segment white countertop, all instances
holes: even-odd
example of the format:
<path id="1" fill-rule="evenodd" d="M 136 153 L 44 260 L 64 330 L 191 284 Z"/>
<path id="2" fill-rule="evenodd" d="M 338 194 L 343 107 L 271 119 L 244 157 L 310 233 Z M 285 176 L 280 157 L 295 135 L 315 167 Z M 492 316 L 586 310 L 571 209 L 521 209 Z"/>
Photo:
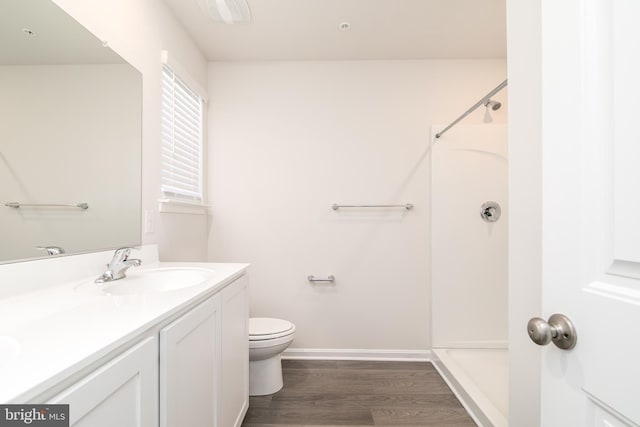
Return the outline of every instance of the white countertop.
<path id="1" fill-rule="evenodd" d="M 94 275 L 0 299 L 0 403 L 20 403 L 32 399 L 60 381 L 90 365 L 164 320 L 211 295 L 245 273 L 249 264 L 213 263 L 159 263 L 155 262 L 136 269 L 130 269 L 128 275 L 144 274 L 144 269 L 162 267 L 196 267 L 213 271 L 211 279 L 201 284 L 181 289 L 140 295 L 110 296 L 97 291 L 77 291 L 78 284 L 84 289 L 93 284 Z M 10 339 L 17 341 L 17 354 L 12 355 Z"/>

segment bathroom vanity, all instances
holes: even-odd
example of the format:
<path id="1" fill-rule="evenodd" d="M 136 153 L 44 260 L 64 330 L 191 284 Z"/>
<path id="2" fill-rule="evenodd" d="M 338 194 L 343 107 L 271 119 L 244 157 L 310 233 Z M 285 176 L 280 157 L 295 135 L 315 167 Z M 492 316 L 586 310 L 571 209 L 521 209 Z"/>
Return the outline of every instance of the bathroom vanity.
<path id="1" fill-rule="evenodd" d="M 240 426 L 248 405 L 248 281 L 246 264 L 159 263 L 151 257 L 142 267 L 129 270 L 126 278 L 106 285 L 93 283 L 93 276 L 35 289 L 0 299 L 0 337 L 10 344 L 0 345 L 0 403 L 65 403 L 70 405 L 70 426 L 158 426 L 169 427 L 198 425 L 225 427 Z M 46 260 L 29 263 L 35 270 L 61 269 L 60 260 Z M 17 264 L 0 269 L 0 279 L 7 279 L 11 269 L 20 269 Z M 73 257 L 105 260 L 106 252 Z M 182 277 L 186 282 L 175 283 Z"/>
<path id="2" fill-rule="evenodd" d="M 1 6 L 3 46 L 0 50 L 0 80 L 3 96 L 0 108 L 9 119 L 0 146 L 0 179 L 4 184 L 0 213 L 0 331 L 0 403 L 69 403 L 72 426 L 167 427 L 200 426 L 229 427 L 240 425 L 248 406 L 248 306 L 246 264 L 159 263 L 156 246 L 146 246 L 132 256 L 142 259 L 142 267 L 131 268 L 124 279 L 112 281 L 104 268 L 114 252 L 105 248 L 140 245 L 142 232 L 142 73 L 109 47 L 104 35 L 99 38 L 50 0 L 36 0 L 28 2 L 5 2 Z M 117 173 L 105 174 L 105 159 L 117 159 Z M 151 79 L 160 77 L 159 49 L 157 67 L 152 67 Z M 153 211 L 148 211 L 146 233 L 152 229 Z M 98 276 L 108 280 L 101 284 L 93 283 Z M 47 37 L 34 38 L 38 30 Z"/>

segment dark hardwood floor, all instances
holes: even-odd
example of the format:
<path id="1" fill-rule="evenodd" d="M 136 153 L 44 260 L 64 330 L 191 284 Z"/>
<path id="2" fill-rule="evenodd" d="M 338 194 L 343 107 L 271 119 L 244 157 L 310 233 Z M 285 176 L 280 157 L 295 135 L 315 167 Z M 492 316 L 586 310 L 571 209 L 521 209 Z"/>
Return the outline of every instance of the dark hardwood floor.
<path id="1" fill-rule="evenodd" d="M 242 427 L 347 426 L 411 426 L 476 427 L 474 423 L 430 363 L 422 362 L 311 361 L 285 360 L 283 364 L 284 388 L 272 396 L 251 397 L 249 409 Z"/>

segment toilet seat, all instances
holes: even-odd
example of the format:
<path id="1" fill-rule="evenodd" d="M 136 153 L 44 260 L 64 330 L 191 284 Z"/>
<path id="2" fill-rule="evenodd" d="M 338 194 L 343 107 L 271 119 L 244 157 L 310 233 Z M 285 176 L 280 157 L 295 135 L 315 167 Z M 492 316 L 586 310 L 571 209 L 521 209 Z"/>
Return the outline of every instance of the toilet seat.
<path id="1" fill-rule="evenodd" d="M 249 318 L 249 341 L 259 341 L 276 339 L 290 335 L 295 332 L 295 326 L 290 322 L 285 320 L 272 318 Z"/>

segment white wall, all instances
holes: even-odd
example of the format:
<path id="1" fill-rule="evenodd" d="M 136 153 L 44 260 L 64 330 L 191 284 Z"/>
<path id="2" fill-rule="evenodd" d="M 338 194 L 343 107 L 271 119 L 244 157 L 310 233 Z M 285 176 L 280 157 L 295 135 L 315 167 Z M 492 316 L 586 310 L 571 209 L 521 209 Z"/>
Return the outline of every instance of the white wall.
<path id="1" fill-rule="evenodd" d="M 471 125 L 460 124 L 435 141 L 432 149 L 431 214 L 431 267 L 433 347 L 484 348 L 507 348 L 507 263 L 508 256 L 507 141 L 507 126 L 493 124 Z M 486 222 L 480 217 L 481 205 L 487 201 L 497 202 L 501 208 L 501 217 L 495 222 Z"/>
<path id="2" fill-rule="evenodd" d="M 203 260 L 206 256 L 206 240 L 207 220 L 205 215 L 159 214 L 157 200 L 160 195 L 160 113 L 161 91 L 161 50 L 168 50 L 173 59 L 180 63 L 200 86 L 207 87 L 207 67 L 205 58 L 161 0 L 112 0 L 108 1 L 88 0 L 53 0 L 62 8 L 139 70 L 143 75 L 143 149 L 142 210 L 151 212 L 154 222 L 154 233 L 142 233 L 142 243 L 158 243 L 161 260 Z"/>
<path id="3" fill-rule="evenodd" d="M 62 208 L 0 208 L 0 234 L 4 237 L 0 248 L 0 260 L 11 260 L 46 256 L 46 252 L 37 250 L 36 246 L 59 246 L 70 252 L 105 249 L 138 242 L 140 234 L 139 212 L 140 202 L 140 146 L 141 124 L 140 74 L 130 66 L 121 64 L 94 65 L 12 66 L 0 67 L 0 117 L 9 118 L 2 121 L 3 136 L 0 142 L 0 203 L 15 201 L 23 203 L 89 203 L 89 210 Z"/>
<path id="4" fill-rule="evenodd" d="M 251 315 L 281 317 L 293 321 L 298 329 L 293 347 L 308 348 L 424 350 L 430 348 L 429 226 L 429 132 L 431 123 L 449 123 L 506 78 L 505 61 L 496 60 L 457 61 L 401 61 L 214 63 L 209 65 L 209 189 L 213 206 L 209 239 L 209 260 L 252 262 Z M 335 202 L 350 204 L 373 203 L 414 203 L 412 211 L 393 209 L 332 211 L 331 204 Z M 306 279 L 308 274 L 337 276 L 335 285 L 310 285 Z M 482 122 L 482 110 L 467 118 L 466 123 Z M 496 123 L 505 122 L 505 107 L 494 114 Z M 496 99 L 505 101 L 503 92 Z"/>

